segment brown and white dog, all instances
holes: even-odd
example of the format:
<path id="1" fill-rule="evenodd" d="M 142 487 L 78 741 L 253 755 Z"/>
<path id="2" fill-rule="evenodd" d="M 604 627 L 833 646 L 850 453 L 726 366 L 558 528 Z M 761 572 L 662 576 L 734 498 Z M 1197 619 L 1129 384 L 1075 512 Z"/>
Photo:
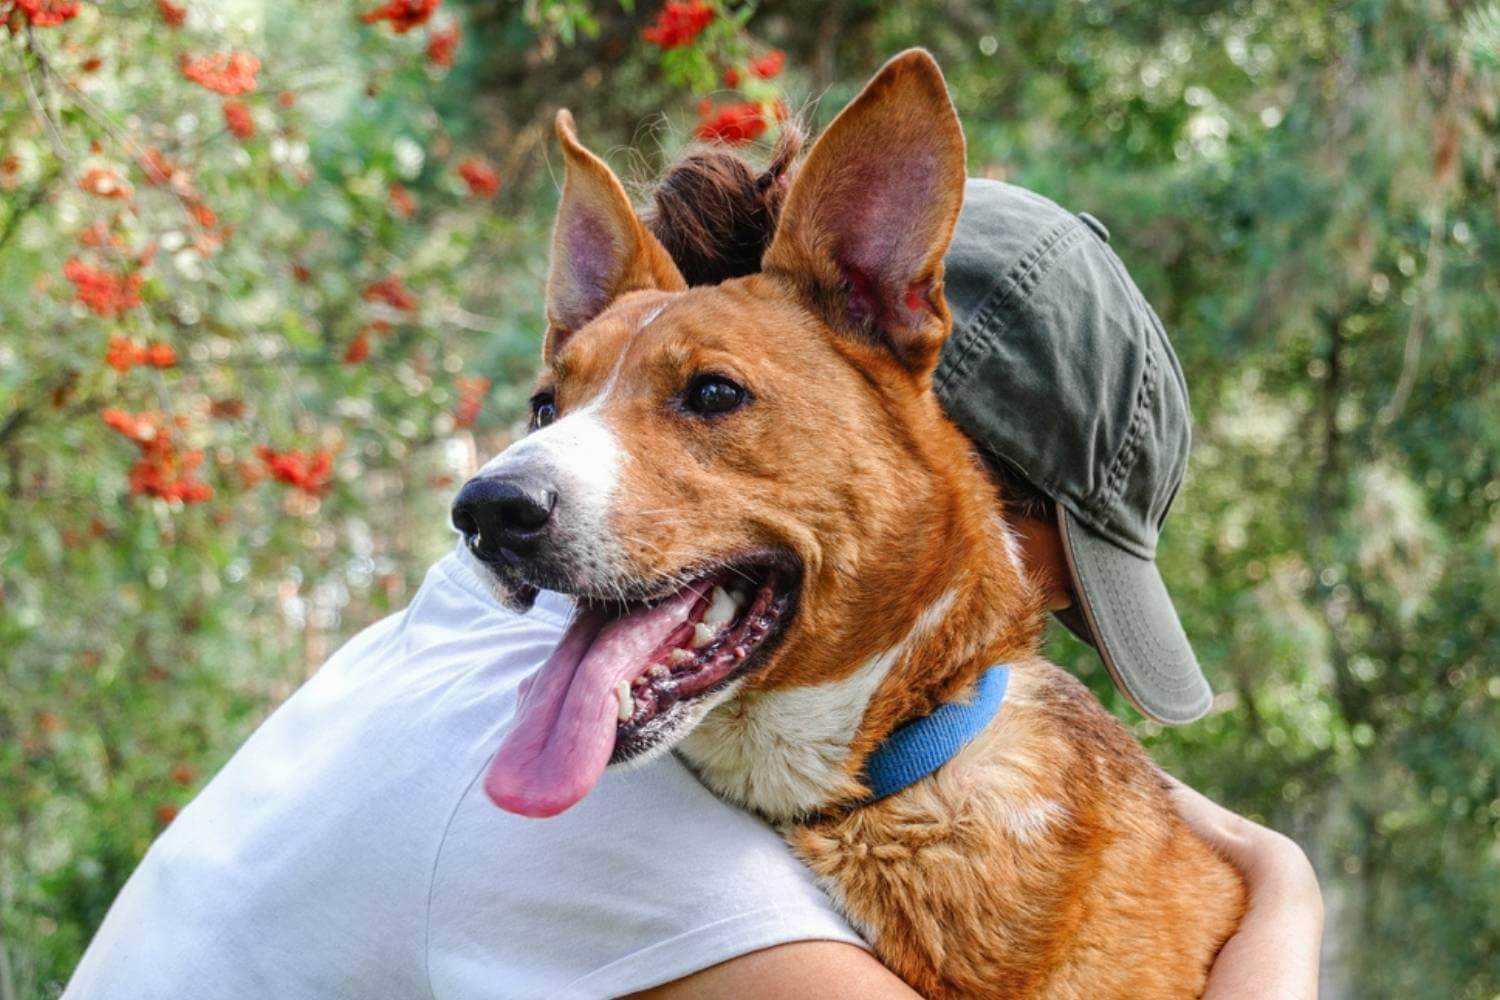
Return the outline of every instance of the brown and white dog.
<path id="1" fill-rule="evenodd" d="M 483 468 L 455 503 L 455 521 L 509 603 L 525 607 L 540 587 L 574 594 L 581 610 L 555 652 L 524 688 L 513 728 L 486 775 L 486 792 L 503 808 L 530 816 L 554 815 L 586 796 L 605 768 L 676 750 L 715 792 L 772 820 L 886 965 L 927 997 L 1195 997 L 1212 961 L 1240 918 L 1244 893 L 1238 875 L 1185 827 L 1169 806 L 1162 777 L 1131 737 L 1079 683 L 1037 657 L 1043 611 L 1018 561 L 997 494 L 968 441 L 942 414 L 929 380 L 950 325 L 941 269 L 965 187 L 964 137 L 938 67 L 924 51 L 895 57 L 824 132 L 794 178 L 760 273 L 690 290 L 607 166 L 579 143 L 565 111 L 556 123 L 567 165 L 547 292 L 548 328 L 530 433 Z M 869 805 L 861 778 L 867 755 L 899 725 L 967 695 L 980 673 L 996 662 L 1015 665 L 1001 713 L 934 776 Z"/>

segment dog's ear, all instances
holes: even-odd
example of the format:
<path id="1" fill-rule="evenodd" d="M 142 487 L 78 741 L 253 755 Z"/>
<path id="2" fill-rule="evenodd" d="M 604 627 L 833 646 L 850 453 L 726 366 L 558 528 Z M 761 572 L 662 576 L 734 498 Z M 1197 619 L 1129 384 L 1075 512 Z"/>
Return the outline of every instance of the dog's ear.
<path id="1" fill-rule="evenodd" d="M 603 311 L 612 300 L 627 292 L 648 289 L 679 290 L 687 286 L 667 252 L 636 216 L 622 185 L 609 166 L 583 146 L 577 138 L 571 113 L 561 109 L 555 119 L 556 132 L 565 157 L 565 179 L 553 234 L 546 300 L 548 328 L 543 355 L 549 362 L 564 339 Z"/>
<path id="2" fill-rule="evenodd" d="M 792 182 L 774 238 L 763 259 L 763 270 L 787 278 L 832 328 L 876 341 L 889 348 L 902 364 L 916 373 L 931 370 L 951 324 L 943 292 L 943 262 L 962 203 L 965 180 L 964 136 L 939 67 L 926 51 L 913 48 L 891 59 L 824 131 Z"/>

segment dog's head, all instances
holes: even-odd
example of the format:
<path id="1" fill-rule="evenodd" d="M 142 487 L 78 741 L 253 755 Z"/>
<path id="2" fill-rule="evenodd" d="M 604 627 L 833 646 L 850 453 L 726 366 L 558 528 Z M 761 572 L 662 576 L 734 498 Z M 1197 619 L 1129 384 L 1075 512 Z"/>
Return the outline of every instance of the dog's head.
<path id="1" fill-rule="evenodd" d="M 454 503 L 454 523 L 515 603 L 525 605 L 542 588 L 575 595 L 580 613 L 553 656 L 523 689 L 516 722 L 486 781 L 487 791 L 505 809 L 549 816 L 586 795 L 606 766 L 661 751 L 680 742 L 716 706 L 735 696 L 828 688 L 861 674 L 859 712 L 884 682 L 918 619 L 940 613 L 962 557 L 951 552 L 963 518 L 976 516 L 954 486 L 955 465 L 972 465 L 966 446 L 940 413 L 929 380 L 951 322 L 943 294 L 942 262 L 959 212 L 965 177 L 963 136 L 938 67 L 924 51 L 893 58 L 828 128 L 795 176 L 760 274 L 689 290 L 666 253 L 638 218 L 610 168 L 580 145 L 566 111 L 557 117 L 567 173 L 553 241 L 543 371 L 532 399 L 531 432 L 484 467 Z"/>

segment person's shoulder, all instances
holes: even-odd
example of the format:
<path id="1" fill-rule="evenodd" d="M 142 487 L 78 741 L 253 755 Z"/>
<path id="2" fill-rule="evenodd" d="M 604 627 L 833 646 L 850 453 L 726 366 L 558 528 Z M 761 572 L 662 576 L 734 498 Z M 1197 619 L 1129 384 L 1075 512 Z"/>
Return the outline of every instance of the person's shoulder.
<path id="1" fill-rule="evenodd" d="M 540 662 L 544 650 L 560 638 L 572 609 L 566 597 L 545 592 L 526 614 L 507 608 L 485 582 L 479 571 L 465 562 L 461 553 L 452 552 L 435 562 L 405 608 L 371 624 L 347 641 L 314 675 L 313 681 L 327 685 L 341 678 L 367 678 L 391 670 L 404 677 L 408 666 L 417 662 L 429 668 L 450 667 L 458 670 L 474 664 L 493 663 L 510 659 Z"/>
<path id="2" fill-rule="evenodd" d="M 817 939 L 860 942 L 776 832 L 756 818 L 715 798 L 675 757 L 668 756 L 632 770 L 612 770 L 578 806 L 542 822 L 509 815 L 488 802 L 477 781 L 450 821 L 431 884 L 431 962 L 437 977 L 466 974 L 456 957 L 484 952 L 494 967 L 534 967 L 539 979 L 525 979 L 546 995 L 618 995 L 666 982 L 736 956 L 789 941 Z"/>
<path id="3" fill-rule="evenodd" d="M 474 563 L 473 557 L 458 547 L 432 565 L 421 588 L 408 609 L 409 618 L 418 621 L 441 619 L 445 611 L 457 612 L 471 624 L 501 625 L 531 623 L 558 628 L 564 627 L 571 613 L 571 605 L 565 596 L 548 591 L 541 592 L 532 607 L 524 613 L 505 607 L 496 584 Z"/>

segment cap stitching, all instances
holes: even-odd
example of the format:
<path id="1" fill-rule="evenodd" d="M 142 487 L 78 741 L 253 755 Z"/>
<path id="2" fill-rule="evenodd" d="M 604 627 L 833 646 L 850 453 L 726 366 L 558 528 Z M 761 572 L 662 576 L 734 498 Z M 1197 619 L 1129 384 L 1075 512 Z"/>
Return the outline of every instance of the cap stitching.
<path id="1" fill-rule="evenodd" d="M 1192 424 L 1191 404 L 1185 381 L 1165 330 L 1155 312 L 1142 298 L 1162 350 L 1166 353 L 1167 365 L 1180 392 L 1185 410 L 1185 435 L 1187 439 L 1174 483 L 1171 475 L 1163 476 L 1163 481 L 1152 497 L 1153 509 L 1159 509 L 1161 514 L 1154 519 L 1154 527 L 1159 535 L 1173 501 L 1186 477 L 1191 454 Z"/>
<path id="2" fill-rule="evenodd" d="M 1007 272 L 997 279 L 993 288 L 976 309 L 971 320 L 959 330 L 960 339 L 951 355 L 942 359 L 935 379 L 936 387 L 941 391 L 946 391 L 966 382 L 971 375 L 974 363 L 983 348 L 997 346 L 996 336 L 1010 324 L 998 322 L 1003 307 L 1032 288 L 1044 270 L 1042 266 L 1048 258 L 1058 256 L 1076 242 L 1087 231 L 1086 224 L 1070 215 L 1034 244 Z"/>
<path id="3" fill-rule="evenodd" d="M 1146 617 L 1141 611 L 1140 602 L 1128 599 L 1129 609 L 1136 613 L 1120 615 L 1119 624 L 1134 638 L 1134 647 L 1137 651 L 1146 650 L 1155 655 L 1165 654 L 1166 650 L 1165 644 L 1152 632 L 1148 632 L 1142 625 L 1142 620 Z M 1189 686 L 1170 674 L 1163 671 L 1152 656 L 1147 656 L 1140 665 L 1143 670 L 1174 690 L 1181 690 Z M 1113 603 L 1124 612 L 1127 599 L 1123 596 L 1126 592 L 1115 579 L 1110 579 L 1105 582 Z"/>
<path id="4" fill-rule="evenodd" d="M 1201 696 L 1186 714 L 1173 711 L 1151 692 L 1159 692 L 1169 701 L 1196 686 L 1193 681 L 1203 675 L 1189 642 L 1187 647 L 1194 671 L 1177 683 L 1161 670 L 1149 652 L 1142 657 L 1139 645 L 1128 648 L 1131 671 L 1123 669 L 1123 661 L 1116 653 L 1118 644 L 1130 644 L 1133 635 L 1140 635 L 1140 619 L 1144 618 L 1139 602 L 1122 596 L 1121 587 L 1125 578 L 1115 576 L 1107 562 L 1093 563 L 1095 573 L 1082 573 L 1082 557 L 1067 518 L 1060 519 L 1068 562 L 1081 586 L 1079 605 L 1094 636 L 1096 646 L 1117 685 L 1144 714 L 1159 721 L 1181 724 L 1200 716 L 1211 706 L 1211 692 L 1206 704 Z M 1157 651 L 1165 648 L 1159 639 L 1148 644 Z M 1152 683 L 1158 679 L 1166 681 L 1161 687 Z"/>
<path id="5" fill-rule="evenodd" d="M 1179 365 L 1176 361 L 1169 338 L 1159 317 L 1129 275 L 1122 261 L 1111 247 L 1105 255 L 1105 259 L 1121 284 L 1128 292 L 1134 304 L 1147 320 L 1149 333 L 1154 336 L 1148 337 L 1148 350 L 1153 344 L 1165 353 L 1174 380 L 1183 397 L 1187 412 L 1189 447 L 1191 440 L 1191 412 L 1188 390 Z M 1171 483 L 1171 476 L 1162 477 L 1164 481 L 1159 488 L 1153 491 L 1151 501 L 1152 509 L 1158 507 L 1163 494 L 1170 494 L 1160 516 L 1150 525 L 1159 534 L 1172 498 L 1175 496 L 1186 473 L 1186 458 L 1182 469 L 1177 477 L 1178 483 Z"/>
<path id="6" fill-rule="evenodd" d="M 1145 359 L 1145 373 L 1137 390 L 1132 414 L 1125 438 L 1108 470 L 1098 491 L 1085 501 L 1105 529 L 1111 529 L 1115 523 L 1112 509 L 1122 495 L 1127 478 L 1137 459 L 1145 433 L 1149 411 L 1156 398 L 1159 369 L 1155 354 L 1148 344 Z"/>
<path id="7" fill-rule="evenodd" d="M 1182 691 L 1198 686 L 1192 683 L 1192 678 L 1180 679 L 1162 671 L 1153 658 L 1166 652 L 1166 645 L 1152 632 L 1147 632 L 1142 623 L 1148 616 L 1141 612 L 1141 607 L 1138 601 L 1124 596 L 1126 592 L 1119 586 L 1119 581 L 1106 571 L 1100 574 L 1104 578 L 1103 583 L 1109 594 L 1111 607 L 1122 611 L 1120 615 L 1110 615 L 1121 628 L 1129 633 L 1136 642 L 1135 650 L 1149 652 L 1138 665 L 1141 670 L 1161 682 L 1171 691 Z M 1128 606 L 1133 613 L 1124 613 Z M 1098 616 L 1097 606 L 1094 613 Z"/>
<path id="8" fill-rule="evenodd" d="M 1167 329 L 1136 283 L 1125 268 L 1125 263 L 1112 248 L 1105 257 L 1121 283 L 1130 291 L 1131 298 L 1149 322 L 1149 327 L 1159 348 L 1164 352 L 1172 377 L 1182 394 L 1182 402 L 1187 410 L 1188 449 L 1193 445 L 1193 406 L 1188 395 L 1187 379 L 1182 378 L 1182 369 L 1172 348 L 1172 337 L 1167 336 Z M 1164 475 L 1162 485 L 1151 492 L 1152 510 L 1161 509 L 1161 516 L 1154 520 L 1152 527 L 1160 536 L 1162 524 L 1167 521 L 1167 514 L 1187 472 L 1187 456 L 1174 484 L 1170 475 Z M 1164 495 L 1167 499 L 1166 505 L 1161 504 Z"/>

